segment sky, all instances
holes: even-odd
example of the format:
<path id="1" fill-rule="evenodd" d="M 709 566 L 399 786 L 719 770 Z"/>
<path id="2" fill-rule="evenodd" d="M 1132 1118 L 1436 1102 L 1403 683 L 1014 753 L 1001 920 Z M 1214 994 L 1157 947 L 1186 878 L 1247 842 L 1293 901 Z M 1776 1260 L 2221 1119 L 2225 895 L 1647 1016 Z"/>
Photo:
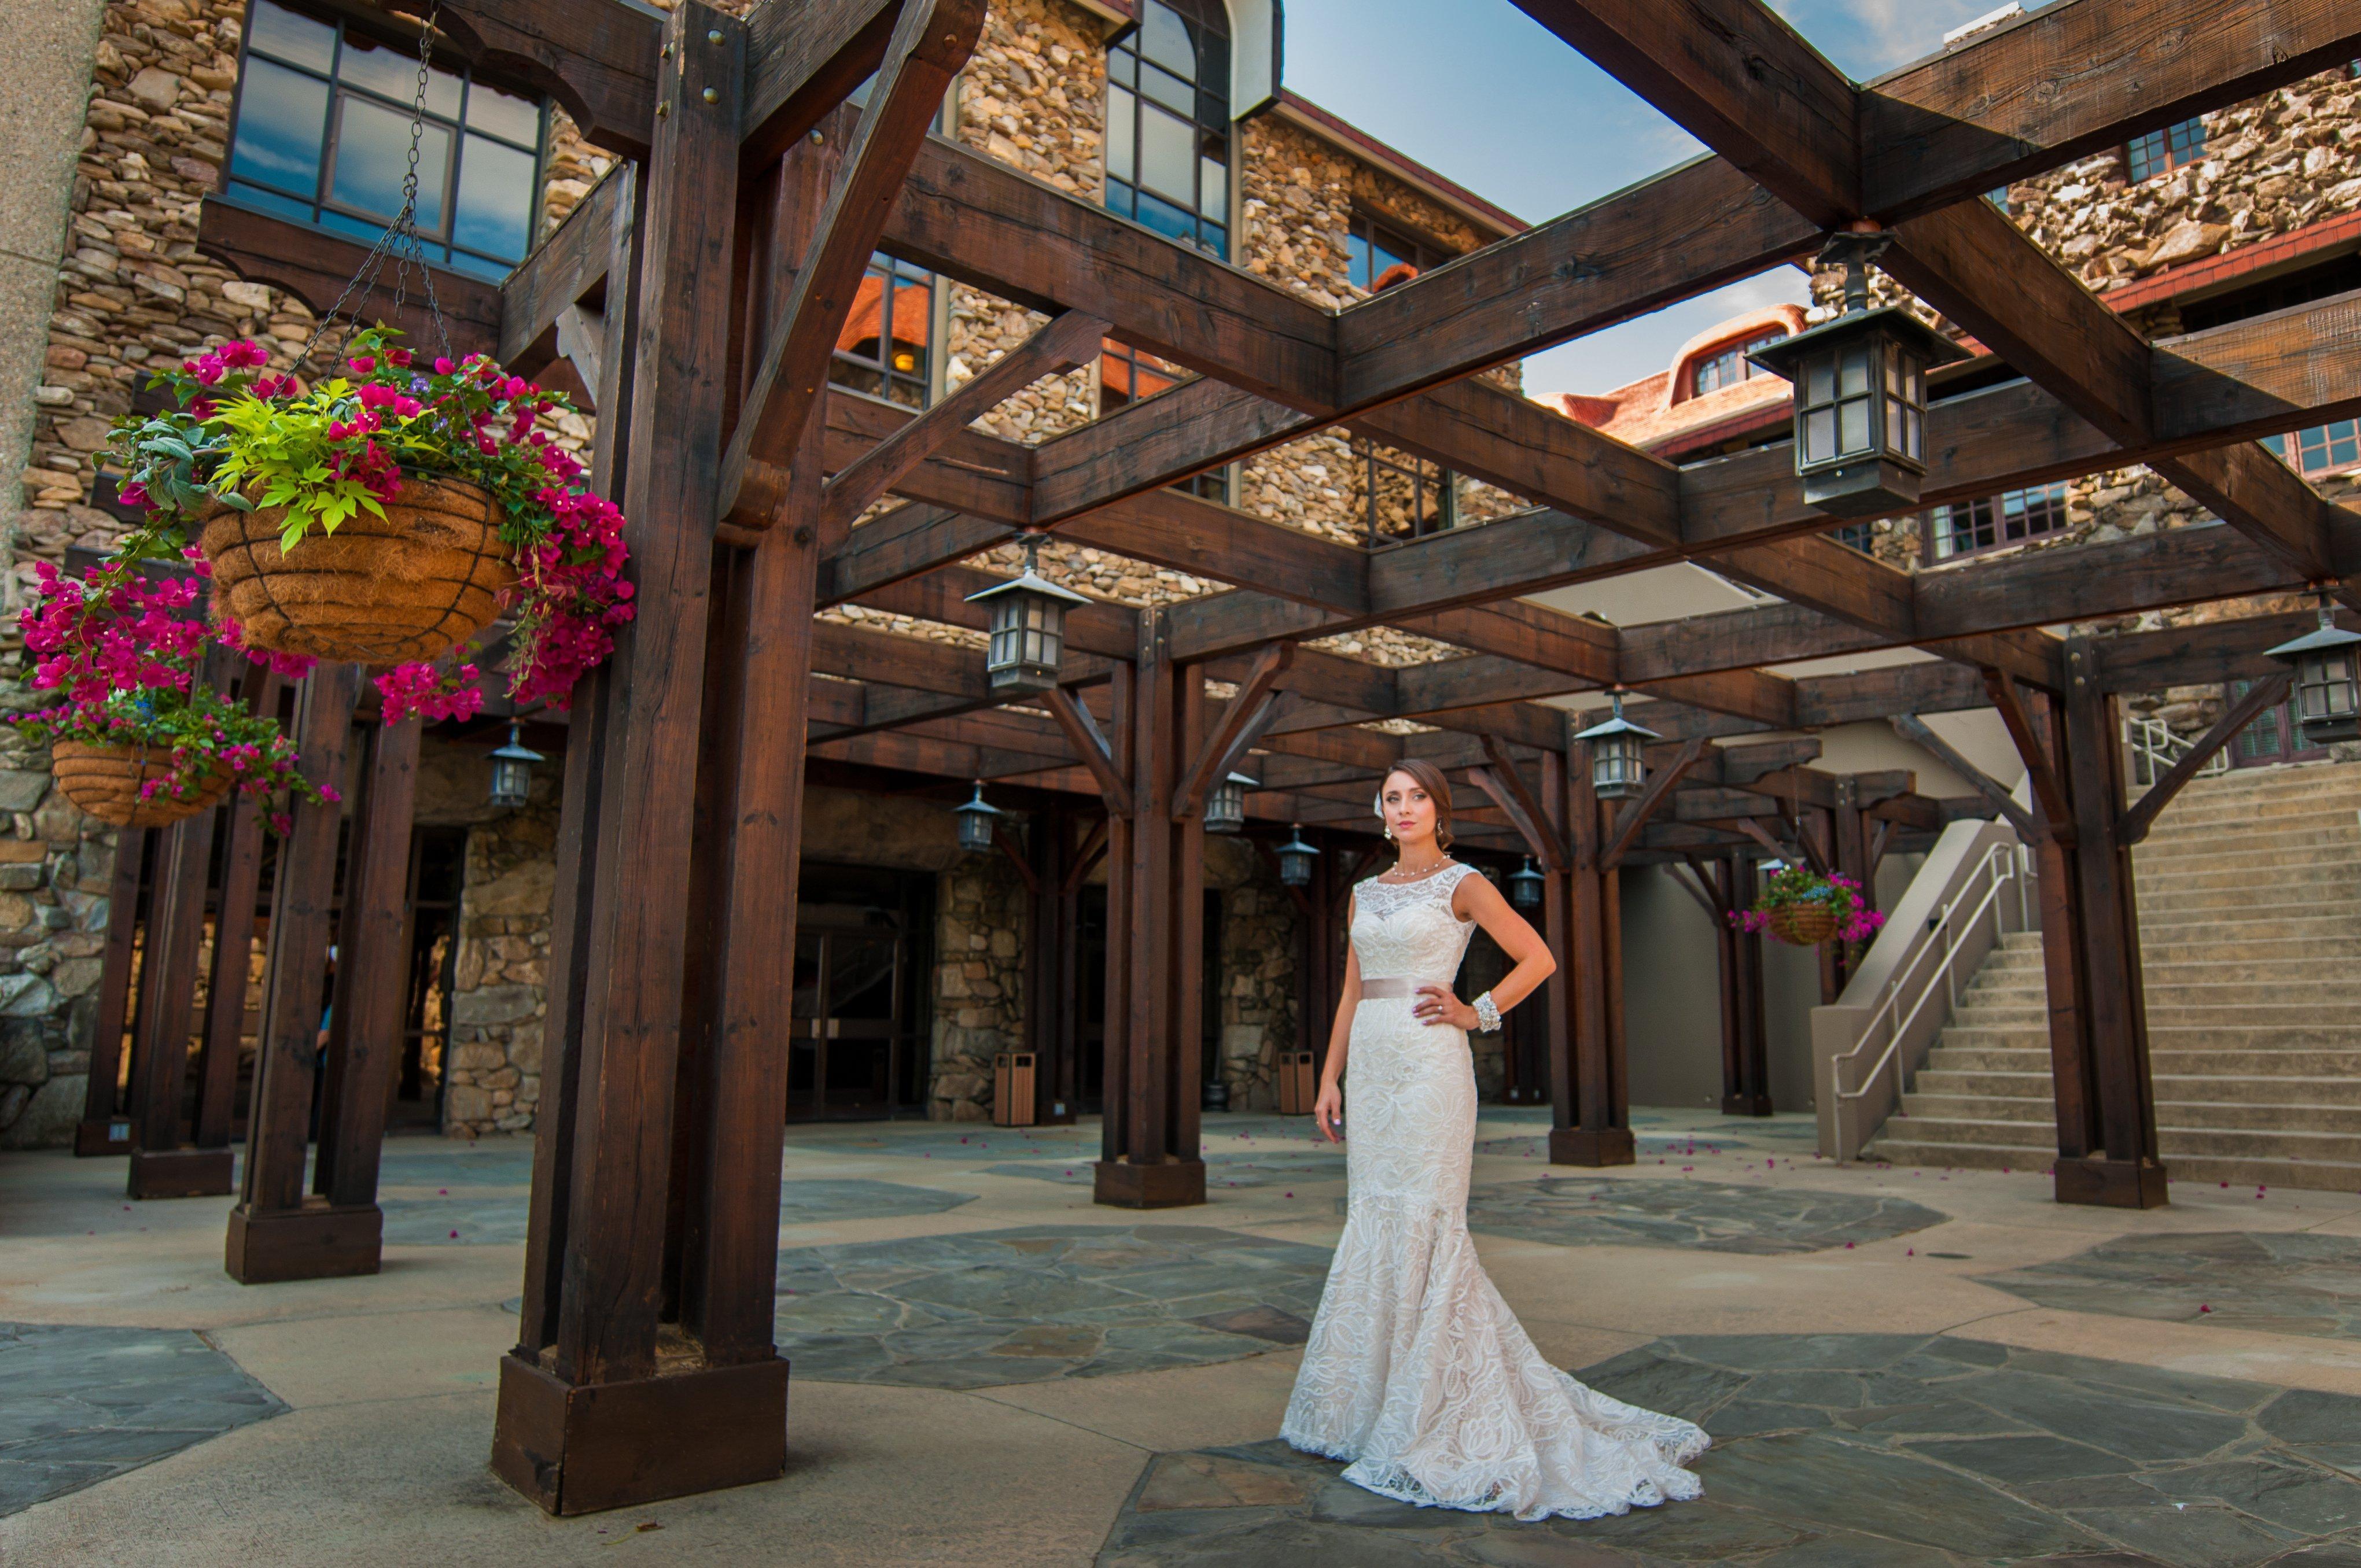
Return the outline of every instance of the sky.
<path id="1" fill-rule="evenodd" d="M 1543 221 L 1689 159 L 1703 149 L 1689 136 L 1505 0 L 1284 0 L 1286 86 L 1527 222 Z M 1524 364 L 1528 393 L 1603 392 L 1666 368 L 1681 344 L 1716 323 L 1747 310 L 1806 298 L 1804 274 L 1783 268 L 1531 357 Z M 2003 0 L 1770 0 L 1819 52 L 1858 81 L 1940 50 L 1943 33 L 1993 9 Z"/>

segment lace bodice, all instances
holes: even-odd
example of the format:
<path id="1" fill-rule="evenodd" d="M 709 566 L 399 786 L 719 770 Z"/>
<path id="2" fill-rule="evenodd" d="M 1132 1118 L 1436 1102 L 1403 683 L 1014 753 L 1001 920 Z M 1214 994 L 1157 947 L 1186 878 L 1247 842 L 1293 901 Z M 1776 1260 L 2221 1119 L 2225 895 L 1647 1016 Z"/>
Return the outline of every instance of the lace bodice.
<path id="1" fill-rule="evenodd" d="M 1355 887 L 1355 916 L 1350 937 L 1364 979 L 1402 977 L 1422 983 L 1449 983 L 1455 978 L 1476 925 L 1459 917 L 1453 911 L 1453 894 L 1460 881 L 1476 871 L 1466 864 L 1451 864 L 1414 883 L 1391 883 L 1372 877 Z"/>

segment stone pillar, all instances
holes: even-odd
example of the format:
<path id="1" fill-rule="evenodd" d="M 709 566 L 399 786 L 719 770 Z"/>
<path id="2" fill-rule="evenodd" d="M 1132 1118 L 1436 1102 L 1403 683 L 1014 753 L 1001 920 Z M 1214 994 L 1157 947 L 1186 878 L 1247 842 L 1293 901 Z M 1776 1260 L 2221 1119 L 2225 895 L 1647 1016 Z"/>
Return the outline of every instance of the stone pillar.
<path id="1" fill-rule="evenodd" d="M 37 390 L 40 385 L 86 108 L 106 0 L 43 0 L 0 8 L 0 58 L 6 59 L 9 113 L 0 120 L 0 150 L 10 177 L 0 184 L 0 474 L 12 486 L 28 462 Z M 22 502 L 13 495 L 0 514 L 14 515 Z"/>

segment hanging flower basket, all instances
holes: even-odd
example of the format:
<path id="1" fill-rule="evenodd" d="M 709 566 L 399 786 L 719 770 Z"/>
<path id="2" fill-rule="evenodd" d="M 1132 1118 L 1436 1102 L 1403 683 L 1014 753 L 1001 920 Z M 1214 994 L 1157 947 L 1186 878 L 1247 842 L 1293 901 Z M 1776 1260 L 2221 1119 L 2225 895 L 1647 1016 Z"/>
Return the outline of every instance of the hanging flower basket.
<path id="1" fill-rule="evenodd" d="M 381 666 L 433 660 L 490 625 L 518 579 L 500 533 L 502 512 L 489 490 L 449 477 L 408 477 L 378 513 L 358 510 L 332 533 L 310 532 L 283 549 L 287 507 L 241 510 L 216 499 L 199 511 L 197 543 L 213 568 L 214 618 L 239 625 L 248 648 Z"/>
<path id="2" fill-rule="evenodd" d="M 175 768 L 171 752 L 141 744 L 97 744 L 59 740 L 52 750 L 54 777 L 60 792 L 80 809 L 102 821 L 127 828 L 154 828 L 167 827 L 192 817 L 220 801 L 234 782 L 230 773 L 216 764 L 194 782 L 185 799 L 173 794 Z"/>
<path id="3" fill-rule="evenodd" d="M 1730 922 L 1747 932 L 1765 932 L 1783 943 L 1808 948 L 1834 940 L 1853 943 L 1867 940 L 1883 924 L 1884 916 L 1870 906 L 1858 882 L 1841 875 L 1822 877 L 1805 865 L 1792 865 L 1778 869 L 1767 879 L 1752 909 L 1732 913 Z"/>
<path id="4" fill-rule="evenodd" d="M 1814 946 L 1831 940 L 1838 935 L 1839 923 L 1836 912 L 1827 905 L 1799 905 L 1781 907 L 1769 912 L 1765 929 L 1777 940 L 1794 946 Z"/>

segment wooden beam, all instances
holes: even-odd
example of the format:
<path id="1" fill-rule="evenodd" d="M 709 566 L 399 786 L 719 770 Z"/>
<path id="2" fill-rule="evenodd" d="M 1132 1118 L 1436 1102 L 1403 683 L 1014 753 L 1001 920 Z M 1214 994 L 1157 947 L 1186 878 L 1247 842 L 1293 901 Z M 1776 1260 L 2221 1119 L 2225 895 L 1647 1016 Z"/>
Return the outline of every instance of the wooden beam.
<path id="1" fill-rule="evenodd" d="M 823 533 L 837 535 L 914 466 L 939 452 L 950 437 L 1037 381 L 1093 362 L 1100 353 L 1106 323 L 1082 313 L 1070 311 L 1060 315 L 873 449 L 864 457 L 828 480 L 822 508 Z"/>
<path id="2" fill-rule="evenodd" d="M 1230 702 L 1224 718 L 1206 740 L 1181 780 L 1175 800 L 1176 817 L 1200 815 L 1206 795 L 1248 746 L 1269 726 L 1279 696 L 1274 685 L 1292 661 L 1292 644 L 1274 642 L 1257 655 L 1253 668 Z"/>
<path id="3" fill-rule="evenodd" d="M 1988 803 L 2016 828 L 2021 837 L 2030 843 L 2046 840 L 2062 827 L 2070 825 L 2071 818 L 2053 819 L 2045 832 L 2044 825 L 2015 800 L 2009 792 L 1975 766 L 1914 714 L 1903 713 L 1891 716 L 1892 728 L 1904 739 L 1929 751 L 1972 787 Z"/>
<path id="4" fill-rule="evenodd" d="M 1130 784 L 1115 763 L 1113 745 L 1072 693 L 1061 686 L 1049 694 L 1045 703 L 1095 781 L 1112 817 L 1128 818 L 1135 814 Z"/>
<path id="5" fill-rule="evenodd" d="M 1532 793 L 1505 740 L 1488 731 L 1479 737 L 1489 767 L 1469 772 L 1508 813 L 1542 863 L 1553 872 L 1571 870 L 1571 856 L 1562 838 L 1546 828 L 1551 818 L 1541 801 Z M 1544 758 L 1555 753 L 1545 750 Z"/>
<path id="6" fill-rule="evenodd" d="M 555 341 L 559 317 L 588 298 L 604 295 L 620 203 L 631 190 L 631 180 L 620 168 L 599 181 L 566 217 L 501 282 L 498 344 L 494 356 L 516 374 L 533 377 L 558 352 Z"/>
<path id="7" fill-rule="evenodd" d="M 2035 798 L 2052 823 L 2068 820 L 2072 815 L 2067 793 L 2015 680 L 2004 671 L 1986 671 L 1985 683 L 2004 726 L 2026 765 Z"/>
<path id="8" fill-rule="evenodd" d="M 1824 227 L 1839 227 L 1857 214 L 1861 184 L 1858 113 L 1853 85 L 1758 0 L 1516 0 L 1521 9 L 1586 55 L 1786 204 Z"/>
<path id="9" fill-rule="evenodd" d="M 2226 745 L 2267 710 L 2284 701 L 2292 678 L 2290 672 L 2282 671 L 2257 683 L 2224 712 L 2201 738 L 2119 817 L 2116 831 L 2119 841 L 2127 849 L 2144 840 L 2158 816 L 2189 781 Z"/>
<path id="10" fill-rule="evenodd" d="M 420 18 L 432 14 L 460 56 L 496 77 L 522 82 L 551 93 L 576 121 L 585 140 L 630 160 L 648 154 L 655 129 L 662 16 L 628 0 L 386 0 L 388 9 Z"/>
<path id="11" fill-rule="evenodd" d="M 802 137 L 882 63 L 903 7 L 903 0 L 774 0 L 747 13 L 749 69 L 741 121 L 741 170 L 751 172 L 774 160 Z"/>
<path id="12" fill-rule="evenodd" d="M 1691 770 L 1697 766 L 1709 743 L 1704 737 L 1697 737 L 1686 743 L 1670 766 L 1655 771 L 1649 779 L 1642 795 L 1617 813 L 1611 835 L 1598 855 L 1600 867 L 1610 870 L 1618 865 L 1641 831 Z"/>
<path id="13" fill-rule="evenodd" d="M 944 92 L 969 57 L 983 20 L 983 0 L 906 0 L 809 251 L 796 271 L 792 294 L 770 333 L 723 459 L 719 515 L 745 528 L 767 528 L 785 502 L 785 475 L 809 411 L 819 401 L 830 355 L 899 188 L 939 108 Z"/>

